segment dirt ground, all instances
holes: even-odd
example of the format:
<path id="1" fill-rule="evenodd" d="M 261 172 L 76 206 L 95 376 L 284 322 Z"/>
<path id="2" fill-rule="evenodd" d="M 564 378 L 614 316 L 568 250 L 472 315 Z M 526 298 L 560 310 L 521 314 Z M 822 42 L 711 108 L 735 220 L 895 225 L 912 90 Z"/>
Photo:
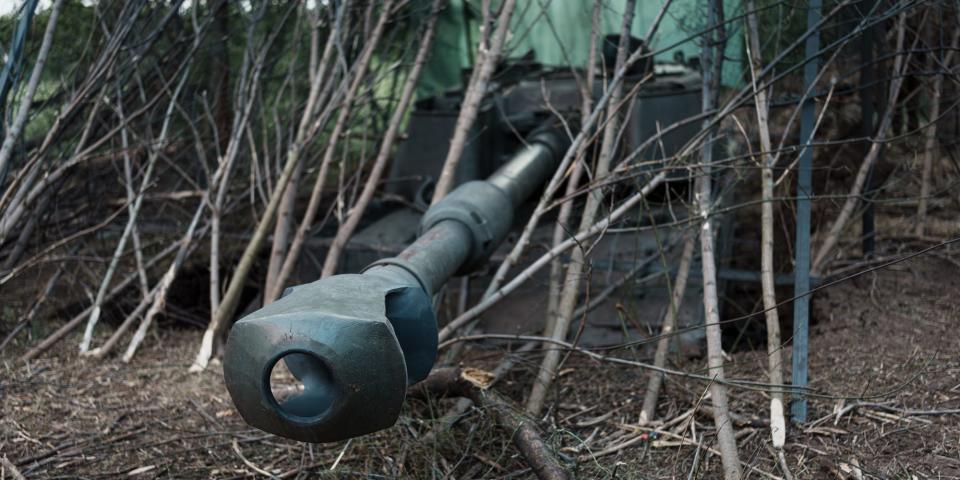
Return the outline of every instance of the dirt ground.
<path id="1" fill-rule="evenodd" d="M 7 348 L 0 371 L 0 451 L 26 478 L 254 478 L 532 478 L 507 433 L 496 430 L 483 411 L 473 410 L 450 430 L 439 429 L 439 418 L 454 400 L 427 403 L 411 400 L 397 425 L 387 431 L 337 444 L 310 445 L 279 438 L 248 427 L 237 414 L 225 390 L 218 363 L 201 375 L 186 372 L 200 334 L 194 329 L 162 329 L 128 366 L 117 359 L 98 361 L 77 359 L 75 337 L 25 367 L 15 360 L 21 347 Z M 818 396 L 810 399 L 810 422 L 789 429 L 785 459 L 795 478 L 960 478 L 960 337 L 955 330 L 960 314 L 960 281 L 955 260 L 926 256 L 828 288 L 816 296 L 817 319 L 811 335 L 811 385 Z M 718 478 L 720 459 L 708 450 L 714 446 L 713 423 L 703 396 L 707 386 L 694 380 L 668 377 L 658 412 L 665 423 L 652 432 L 636 429 L 645 372 L 573 356 L 568 360 L 543 423 L 549 439 L 579 478 Z M 771 452 L 764 420 L 750 415 L 767 412 L 765 393 L 733 389 L 732 408 L 741 415 L 738 431 L 740 454 L 750 478 L 784 477 Z M 765 351 L 733 353 L 726 375 L 731 379 L 764 380 Z M 498 389 L 519 401 L 526 392 L 538 358 L 531 354 Z M 473 347 L 467 365 L 490 368 L 501 355 L 501 349 Z M 704 363 L 694 359 L 674 366 L 692 372 L 701 371 Z M 630 359 L 631 351 L 620 350 L 615 354 Z"/>

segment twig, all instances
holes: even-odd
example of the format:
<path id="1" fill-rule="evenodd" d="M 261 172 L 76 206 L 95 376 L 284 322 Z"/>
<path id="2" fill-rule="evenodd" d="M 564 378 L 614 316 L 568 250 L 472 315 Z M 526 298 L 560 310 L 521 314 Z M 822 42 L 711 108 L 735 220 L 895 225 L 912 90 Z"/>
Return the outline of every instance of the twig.
<path id="1" fill-rule="evenodd" d="M 777 462 L 784 476 L 785 480 L 793 480 L 793 476 L 789 468 L 784 452 L 782 448 L 772 448 L 768 445 L 764 444 L 768 451 L 774 458 Z"/>
<path id="2" fill-rule="evenodd" d="M 325 148 L 316 179 L 312 188 L 305 213 L 291 243 L 278 276 L 270 291 L 265 294 L 267 303 L 278 297 L 288 278 L 292 274 L 307 236 L 313 226 L 320 204 L 327 176 L 335 155 L 338 143 L 346 128 L 358 91 L 364 83 L 366 74 L 373 57 L 373 53 L 381 38 L 393 6 L 393 0 L 388 0 L 383 3 L 381 15 L 372 33 L 355 65 L 355 71 L 350 78 L 345 78 L 344 82 L 350 80 L 331 134 L 329 143 Z M 328 120 L 326 112 L 314 119 L 305 115 L 300 127 L 304 132 L 303 142 L 315 135 Z M 329 42 L 336 42 L 337 27 L 331 30 Z M 295 144 L 290 149 L 298 155 L 304 146 Z M 314 85 L 318 91 L 323 75 L 318 75 Z M 347 6 L 350 2 L 345 2 L 338 14 L 338 20 Z M 375 4 L 371 3 L 368 8 L 375 8 Z"/>
<path id="3" fill-rule="evenodd" d="M 2 352 L 9 343 L 14 339 L 17 334 L 31 322 L 43 303 L 48 299 L 64 270 L 64 266 L 62 264 L 48 280 L 27 312 L 23 317 L 4 339 L 0 343 L 0 352 Z"/>
<path id="4" fill-rule="evenodd" d="M 439 333 L 439 340 L 443 341 L 449 338 L 460 328 L 476 318 L 503 298 L 514 291 L 534 274 L 563 252 L 602 232 L 633 209 L 652 191 L 664 182 L 666 178 L 666 173 L 662 172 L 653 178 L 640 190 L 624 201 L 605 218 L 549 250 L 506 284 L 476 305 L 454 319 L 441 329 Z"/>
<path id="5" fill-rule="evenodd" d="M 701 452 L 703 448 L 703 442 L 704 438 L 702 434 L 697 442 L 697 446 L 692 464 L 691 469 L 687 477 L 688 480 L 692 480 L 695 478 L 694 476 L 699 467 L 700 461 Z"/>
<path id="6" fill-rule="evenodd" d="M 930 99 L 930 112 L 928 117 L 931 123 L 924 135 L 924 154 L 922 167 L 921 186 L 920 196 L 917 209 L 917 223 L 915 231 L 917 236 L 924 237 L 927 218 L 927 205 L 930 194 L 930 186 L 933 162 L 939 151 L 938 146 L 937 129 L 938 123 L 934 120 L 940 117 L 940 107 L 942 96 L 944 75 L 938 75 L 933 78 L 932 93 Z M 944 65 L 949 68 L 951 61 L 960 41 L 960 29 L 955 29 L 952 41 L 944 59 Z M 935 57 L 932 53 L 929 58 L 929 63 L 933 64 Z"/>
<path id="7" fill-rule="evenodd" d="M 20 359 L 25 362 L 29 361 L 36 358 L 65 337 L 83 322 L 89 315 L 93 306 L 89 306 L 47 337 L 36 346 L 26 352 Z M 104 301 L 109 302 L 114 297 L 123 291 L 135 281 L 138 277 L 137 273 L 132 273 L 114 287 L 105 297 Z M 145 267 L 148 269 L 171 253 L 176 249 L 177 244 L 175 243 L 170 245 L 146 262 Z"/>
<path id="8" fill-rule="evenodd" d="M 175 257 L 157 286 L 155 294 L 152 298 L 152 304 L 131 339 L 127 349 L 121 358 L 125 362 L 129 362 L 146 335 L 147 331 L 155 317 L 164 310 L 169 292 L 175 279 L 187 257 L 191 249 L 198 223 L 205 208 L 208 198 L 204 197 L 198 206 L 192 220 L 183 236 L 179 242 L 179 248 Z"/>
<path id="9" fill-rule="evenodd" d="M 500 428 L 511 435 L 511 439 L 520 451 L 538 478 L 542 480 L 565 480 L 571 478 L 569 474 L 558 461 L 545 441 L 534 420 L 524 416 L 510 400 L 487 387 L 493 377 L 492 373 L 470 368 L 447 368 L 434 371 L 426 380 L 410 388 L 407 395 L 422 398 L 449 395 L 469 397 L 480 408 L 492 414 L 494 420 Z"/>
<path id="10" fill-rule="evenodd" d="M 103 300 L 129 238 L 135 227 L 138 215 L 143 202 L 143 194 L 151 185 L 151 178 L 160 154 L 160 150 L 164 147 L 177 100 L 188 78 L 189 69 L 186 70 L 171 96 L 158 139 L 155 145 L 151 147 L 150 156 L 141 181 L 141 185 L 133 205 L 129 207 L 129 217 L 123 232 L 116 246 L 110 262 L 97 293 L 79 348 L 81 353 L 85 353 L 89 350 L 92 339 L 94 329 L 100 317 Z"/>
<path id="11" fill-rule="evenodd" d="M 3 468 L 0 471 L 4 470 L 15 480 L 26 480 L 22 473 L 18 470 L 16 466 L 9 461 L 6 455 L 2 455 L 4 456 L 0 456 L 0 465 L 1 463 Z M 4 475 L 0 475 L 1 478 Z"/>
<path id="12" fill-rule="evenodd" d="M 311 123 L 306 116 L 298 129 L 297 136 L 287 154 L 283 169 L 276 183 L 268 204 L 261 215 L 253 236 L 246 245 L 220 304 L 203 336 L 198 352 L 189 371 L 200 372 L 206 368 L 213 353 L 215 339 L 223 330 L 236 312 L 247 276 L 253 266 L 261 245 L 266 238 L 286 188 L 293 173 L 302 159 L 303 148 L 320 125 L 316 122 Z M 368 65 L 374 48 L 386 23 L 393 0 L 386 0 L 374 36 L 366 46 L 360 60 L 361 67 L 350 90 L 354 92 L 359 88 L 358 82 L 365 72 L 363 65 Z M 335 125 L 328 151 L 332 151 L 343 128 L 342 123 L 339 130 Z M 348 94 L 343 111 L 338 123 L 345 122 L 352 99 Z M 296 242 L 305 226 L 309 228 L 310 221 L 306 216 L 293 242 Z M 315 83 L 311 90 L 311 97 L 315 99 L 320 87 Z M 318 182 L 322 187 L 324 171 L 322 166 Z M 307 112 L 312 110 L 312 103 L 308 101 Z M 292 244 L 288 257 L 295 254 Z M 315 189 L 311 196 L 311 205 L 314 200 Z M 325 156 L 324 163 L 329 164 Z M 308 205 L 308 217 L 311 210 Z"/>
<path id="13" fill-rule="evenodd" d="M 792 386 L 788 384 L 780 385 L 774 385 L 762 382 L 728 379 L 721 379 L 708 375 L 702 375 L 666 368 L 661 368 L 650 364 L 603 354 L 578 346 L 568 342 L 547 337 L 526 335 L 498 334 L 478 334 L 474 335 L 466 335 L 447 340 L 439 344 L 440 349 L 445 348 L 456 342 L 485 340 L 492 339 L 537 342 L 553 344 L 568 350 L 575 351 L 595 360 L 637 367 L 658 372 L 663 374 L 699 380 L 710 383 L 718 383 L 747 390 L 766 391 L 773 389 L 790 393 L 802 392 L 807 395 L 814 395 L 805 388 Z M 750 419 L 747 423 L 751 424 L 758 423 Z M 826 398 L 834 398 L 830 396 L 822 396 Z"/>
<path id="14" fill-rule="evenodd" d="M 581 118 L 588 118 L 591 114 L 596 72 L 596 61 L 597 47 L 600 25 L 601 2 L 595 1 L 593 5 L 590 40 L 585 83 L 581 89 Z M 547 322 L 544 332 L 548 334 L 552 331 L 557 311 L 559 299 L 561 293 L 562 269 L 563 265 L 558 257 L 551 262 L 550 280 L 548 297 Z M 586 169 L 585 160 L 589 144 L 584 142 L 580 147 L 574 162 L 574 169 L 568 180 L 564 197 L 569 198 L 576 192 L 580 184 L 581 178 Z M 567 226 L 575 204 L 572 200 L 562 203 L 554 228 L 552 246 L 559 245 L 567 234 Z M 491 282 L 490 287 L 495 289 L 499 282 Z"/>
<path id="15" fill-rule="evenodd" d="M 232 446 L 233 450 L 245 465 L 256 472 L 262 475 L 272 479 L 276 479 L 277 477 L 269 472 L 257 466 L 247 459 L 243 454 L 236 439 L 233 439 Z"/>

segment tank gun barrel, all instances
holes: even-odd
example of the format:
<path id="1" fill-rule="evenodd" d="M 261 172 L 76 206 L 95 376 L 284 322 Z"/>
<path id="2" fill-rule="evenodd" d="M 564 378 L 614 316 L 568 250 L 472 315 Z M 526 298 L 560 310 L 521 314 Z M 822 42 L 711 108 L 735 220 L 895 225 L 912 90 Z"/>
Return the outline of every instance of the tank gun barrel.
<path id="1" fill-rule="evenodd" d="M 398 418 L 407 387 L 427 377 L 437 357 L 437 324 L 431 298 L 451 276 L 466 274 L 482 265 L 504 239 L 512 224 L 516 210 L 541 187 L 554 170 L 568 147 L 566 135 L 556 128 L 542 128 L 529 136 L 524 147 L 488 179 L 468 182 L 461 185 L 428 210 L 421 219 L 418 238 L 395 257 L 376 261 L 359 274 L 341 274 L 287 289 L 283 297 L 236 322 L 229 335 L 224 356 L 224 381 L 240 414 L 250 425 L 277 435 L 308 442 L 334 442 L 391 427 Z M 273 395 L 270 374 L 280 360 L 303 385 L 302 393 L 280 400 Z"/>

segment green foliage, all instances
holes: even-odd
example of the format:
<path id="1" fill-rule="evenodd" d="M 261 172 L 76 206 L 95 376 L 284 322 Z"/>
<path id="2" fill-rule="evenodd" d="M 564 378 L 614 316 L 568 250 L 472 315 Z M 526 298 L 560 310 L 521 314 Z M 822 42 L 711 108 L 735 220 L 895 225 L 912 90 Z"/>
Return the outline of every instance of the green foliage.
<path id="1" fill-rule="evenodd" d="M 242 156 L 254 154 L 248 150 L 255 147 L 260 161 L 281 162 L 287 144 L 291 141 L 309 90 L 312 18 L 303 2 L 273 0 L 244 2 L 214 0 L 184 3 L 161 29 L 161 22 L 169 14 L 172 2 L 147 0 L 120 52 L 122 66 L 108 74 L 109 84 L 100 84 L 91 99 L 107 96 L 111 104 L 101 103 L 94 130 L 116 127 L 116 97 L 120 90 L 126 115 L 132 114 L 170 85 L 197 38 L 196 57 L 180 100 L 181 109 L 173 121 L 171 138 L 193 143 L 195 131 L 201 138 L 209 162 L 215 159 L 231 133 L 232 120 L 242 106 L 245 61 L 251 63 L 258 54 L 265 57 L 249 129 L 255 140 L 241 142 Z M 123 24 L 122 15 L 131 2 L 88 2 L 65 0 L 38 90 L 21 142 L 28 149 L 38 145 L 97 61 L 113 33 Z M 346 154 L 343 168 L 352 171 L 373 153 L 407 75 L 420 38 L 420 30 L 433 2 L 412 2 L 393 12 L 371 66 L 371 77 L 353 109 L 347 140 L 340 143 Z M 53 155 L 68 155 L 75 147 L 94 102 L 87 102 L 71 120 L 67 130 L 53 145 Z M 51 13 L 48 7 L 35 14 L 24 50 L 25 77 L 33 66 Z M 157 134 L 165 103 L 162 98 L 138 119 L 130 140 L 137 145 Z M 365 2 L 356 2 L 344 22 L 355 31 L 371 27 L 382 13 L 379 8 L 367 19 Z M 364 47 L 364 35 L 345 35 L 340 64 L 350 66 Z M 331 27 L 331 11 L 320 5 L 319 49 L 323 49 Z M 15 13 L 0 18 L 0 46 L 10 38 L 18 19 Z M 333 122 L 310 143 L 307 153 L 315 157 L 325 146 Z M 15 111 L 24 86 L 22 81 L 12 93 L 6 116 Z M 239 175 L 248 175 L 251 162 L 239 161 Z M 134 68 L 127 62 L 138 54 Z M 118 137 L 109 148 L 118 148 Z"/>

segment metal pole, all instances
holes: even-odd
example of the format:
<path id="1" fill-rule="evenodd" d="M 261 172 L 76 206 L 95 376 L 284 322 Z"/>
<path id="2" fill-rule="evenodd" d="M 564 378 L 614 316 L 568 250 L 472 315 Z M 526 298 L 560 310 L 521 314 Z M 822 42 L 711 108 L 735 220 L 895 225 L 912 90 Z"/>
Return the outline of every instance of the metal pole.
<path id="1" fill-rule="evenodd" d="M 797 211 L 795 267 L 795 291 L 792 366 L 792 385 L 804 388 L 808 382 L 808 334 L 809 312 L 810 266 L 810 246 L 812 179 L 813 150 L 809 145 L 811 141 L 815 122 L 815 103 L 808 97 L 802 106 L 801 119 L 801 143 L 805 145 L 798 166 L 797 195 L 796 207 Z M 820 33 L 818 29 L 808 37 L 805 44 L 804 90 L 809 92 L 816 79 L 819 63 L 816 58 L 820 47 Z M 796 422 L 806 422 L 807 402 L 803 396 L 797 396 L 791 404 L 792 419 Z M 814 28 L 821 20 L 822 0 L 811 0 L 808 7 L 807 24 L 808 29 Z"/>

